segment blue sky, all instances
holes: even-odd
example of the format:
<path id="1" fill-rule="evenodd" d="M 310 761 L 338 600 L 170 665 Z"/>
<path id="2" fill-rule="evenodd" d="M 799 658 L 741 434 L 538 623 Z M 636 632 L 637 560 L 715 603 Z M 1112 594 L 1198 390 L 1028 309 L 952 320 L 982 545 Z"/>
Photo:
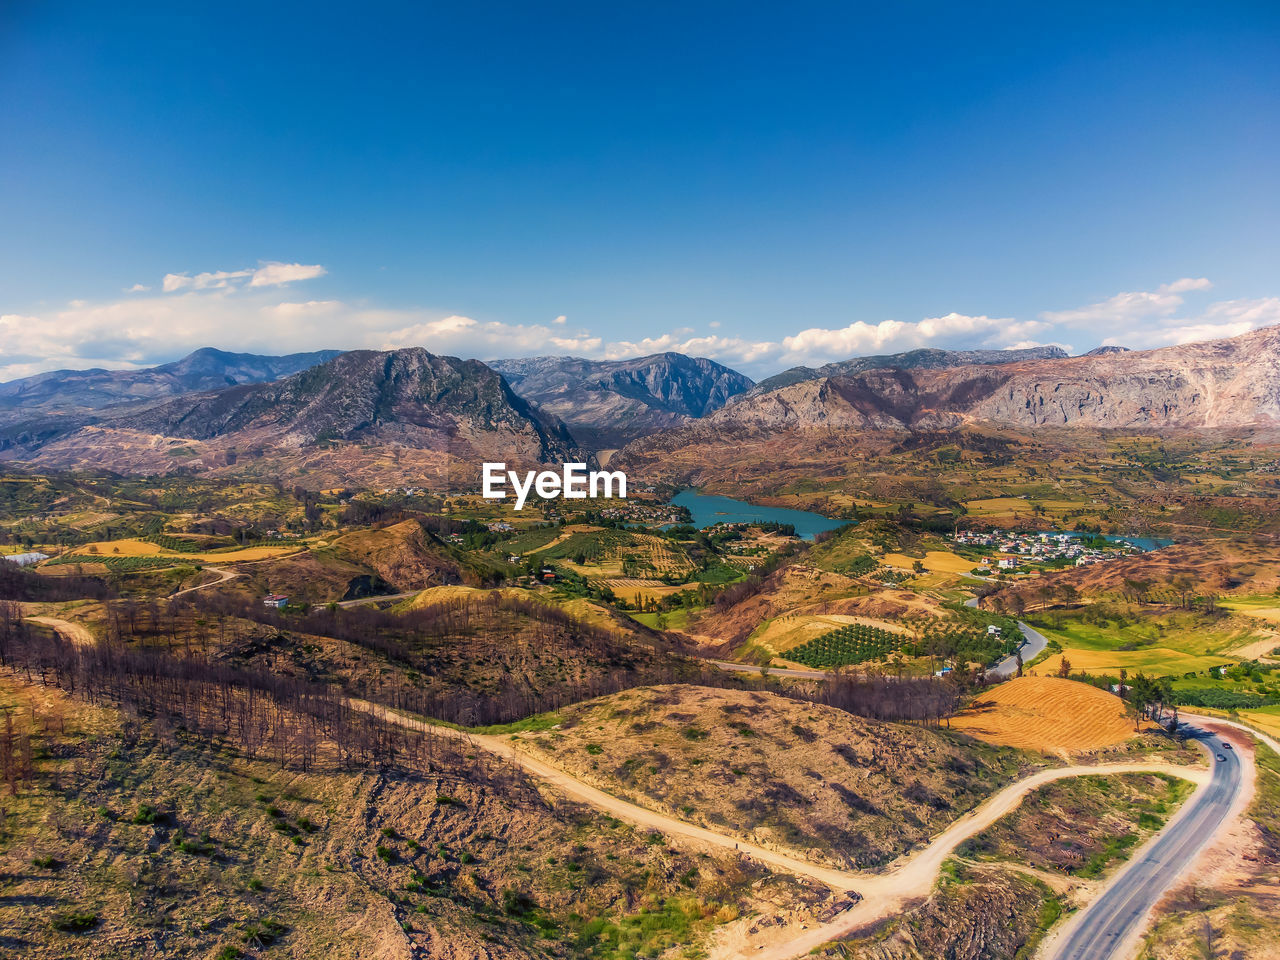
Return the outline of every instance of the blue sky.
<path id="1" fill-rule="evenodd" d="M 964 347 L 1058 342 L 1082 351 L 1107 340 L 1141 347 L 1238 332 L 1280 319 L 1280 17 L 1274 4 L 734 4 L 238 4 L 55 4 L 7 0 L 0 16 L 0 380 L 58 366 L 125 366 L 169 360 L 201 345 L 268 351 L 420 344 L 438 352 L 484 357 L 546 353 L 620 357 L 671 348 L 714 357 L 758 376 L 794 364 L 925 345 Z"/>

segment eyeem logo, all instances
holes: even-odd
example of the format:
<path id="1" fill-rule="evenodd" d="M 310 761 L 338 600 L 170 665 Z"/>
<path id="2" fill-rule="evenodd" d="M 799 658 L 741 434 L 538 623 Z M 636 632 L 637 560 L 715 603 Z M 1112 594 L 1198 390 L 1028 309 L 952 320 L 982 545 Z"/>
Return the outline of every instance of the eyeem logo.
<path id="1" fill-rule="evenodd" d="M 518 511 L 522 509 L 530 492 L 534 491 L 545 500 L 560 497 L 567 499 L 606 498 L 626 498 L 626 476 L 624 472 L 587 471 L 587 463 L 567 463 L 563 465 L 563 474 L 550 470 L 539 472 L 527 471 L 522 482 L 518 472 L 506 470 L 506 463 L 487 462 L 482 465 L 483 497 L 487 499 L 505 499 L 507 495 L 505 488 L 509 480 L 515 495 L 514 509 Z"/>

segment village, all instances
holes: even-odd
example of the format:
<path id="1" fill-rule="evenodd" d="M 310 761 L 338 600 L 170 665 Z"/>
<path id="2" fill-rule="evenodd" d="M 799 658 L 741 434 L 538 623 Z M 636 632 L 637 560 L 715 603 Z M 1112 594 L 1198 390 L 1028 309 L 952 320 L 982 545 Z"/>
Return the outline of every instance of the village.
<path id="1" fill-rule="evenodd" d="M 1079 534 L 1046 532 L 1020 533 L 998 530 L 983 532 L 959 532 L 952 538 L 958 546 L 990 550 L 990 554 L 980 559 L 981 565 L 991 570 L 1013 571 L 1030 564 L 1044 564 L 1060 566 L 1072 563 L 1077 567 L 1131 555 L 1142 551 L 1128 541 L 1102 541 L 1097 538 L 1086 540 Z M 1106 546 L 1097 546 L 1098 541 Z"/>

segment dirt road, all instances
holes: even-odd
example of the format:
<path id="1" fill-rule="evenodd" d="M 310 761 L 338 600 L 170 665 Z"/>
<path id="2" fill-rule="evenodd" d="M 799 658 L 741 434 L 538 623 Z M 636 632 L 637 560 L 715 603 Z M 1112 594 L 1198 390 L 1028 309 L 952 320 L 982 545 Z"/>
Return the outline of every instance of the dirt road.
<path id="1" fill-rule="evenodd" d="M 75 644 L 85 646 L 92 646 L 96 643 L 96 639 L 90 631 L 82 625 L 57 618 L 45 616 L 28 616 L 27 620 L 50 627 Z"/>
<path id="2" fill-rule="evenodd" d="M 224 583 L 232 579 L 242 576 L 242 574 L 225 568 L 210 566 L 205 566 L 203 569 L 220 574 L 219 579 L 180 590 L 170 595 L 169 599 L 176 598 L 195 591 L 204 589 Z"/>
<path id="3" fill-rule="evenodd" d="M 426 723 L 366 702 L 352 701 L 352 705 L 406 727 L 465 740 L 513 763 L 566 796 L 638 826 L 749 857 L 784 872 L 817 880 L 839 891 L 857 891 L 864 900 L 828 924 L 809 929 L 770 950 L 752 952 L 748 955 L 765 960 L 786 960 L 809 952 L 813 947 L 896 912 L 906 901 L 929 894 L 944 860 L 963 842 L 1017 807 L 1027 794 L 1050 782 L 1075 776 L 1129 773 L 1165 773 L 1193 781 L 1202 788 L 1210 779 L 1210 771 L 1164 763 L 1139 762 L 1072 766 L 1042 771 L 1006 787 L 975 810 L 963 816 L 921 850 L 898 860 L 884 873 L 848 871 L 814 864 L 797 855 L 763 847 L 717 833 L 633 804 L 586 784 L 564 772 L 519 750 L 509 737 L 475 735 Z"/>

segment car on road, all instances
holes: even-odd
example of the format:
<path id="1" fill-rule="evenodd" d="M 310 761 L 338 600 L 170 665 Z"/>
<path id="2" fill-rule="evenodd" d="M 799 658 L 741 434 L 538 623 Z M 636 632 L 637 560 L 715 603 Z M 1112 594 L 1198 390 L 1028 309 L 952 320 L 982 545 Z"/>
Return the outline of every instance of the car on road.
<path id="1" fill-rule="evenodd" d="M 1225 762 L 1226 758 L 1224 754 L 1218 754 L 1216 759 L 1220 762 Z"/>
<path id="2" fill-rule="evenodd" d="M 1229 750 L 1234 749 L 1230 743 L 1224 742 L 1221 747 L 1225 750 Z"/>

